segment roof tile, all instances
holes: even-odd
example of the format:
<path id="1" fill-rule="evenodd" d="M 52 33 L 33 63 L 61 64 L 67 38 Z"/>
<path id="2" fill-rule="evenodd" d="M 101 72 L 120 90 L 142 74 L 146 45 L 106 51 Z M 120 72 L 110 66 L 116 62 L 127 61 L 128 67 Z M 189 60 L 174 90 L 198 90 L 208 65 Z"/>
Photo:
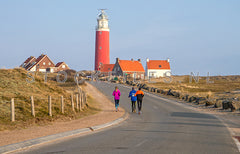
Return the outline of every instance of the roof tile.
<path id="1" fill-rule="evenodd" d="M 143 67 L 141 63 L 142 62 L 130 60 L 119 60 L 119 64 L 122 70 L 122 71 L 141 72 L 145 72 Z"/>
<path id="2" fill-rule="evenodd" d="M 103 72 L 111 72 L 113 69 L 115 64 L 102 64 L 100 67 L 100 71 Z"/>
<path id="3" fill-rule="evenodd" d="M 149 62 L 147 62 L 147 68 L 150 69 L 170 69 L 170 65 L 168 61 L 166 60 L 149 60 Z"/>
<path id="4" fill-rule="evenodd" d="M 55 66 L 55 67 L 59 67 L 60 65 L 64 63 L 65 62 L 58 62 Z"/>

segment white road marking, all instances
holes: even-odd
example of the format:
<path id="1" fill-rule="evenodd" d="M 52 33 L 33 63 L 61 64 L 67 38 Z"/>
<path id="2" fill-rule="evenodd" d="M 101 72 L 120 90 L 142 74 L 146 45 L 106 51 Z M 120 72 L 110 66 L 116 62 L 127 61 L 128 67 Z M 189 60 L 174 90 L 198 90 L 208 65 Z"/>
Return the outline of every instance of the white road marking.
<path id="1" fill-rule="evenodd" d="M 239 140 L 233 137 L 233 139 L 235 142 L 240 153 L 240 142 L 238 141 Z"/>
<path id="2" fill-rule="evenodd" d="M 143 140 L 143 141 L 139 143 L 134 147 L 139 147 L 140 146 L 148 140 Z"/>

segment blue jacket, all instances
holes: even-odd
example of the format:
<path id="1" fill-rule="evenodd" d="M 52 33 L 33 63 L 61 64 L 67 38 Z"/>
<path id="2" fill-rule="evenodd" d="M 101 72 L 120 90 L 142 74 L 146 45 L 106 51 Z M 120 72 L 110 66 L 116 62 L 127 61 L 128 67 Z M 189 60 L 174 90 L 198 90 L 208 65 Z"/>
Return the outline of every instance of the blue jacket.
<path id="1" fill-rule="evenodd" d="M 131 97 L 131 101 L 137 101 L 137 97 L 133 95 L 137 94 L 136 93 L 136 90 L 132 90 L 131 92 L 130 90 L 129 97 Z"/>

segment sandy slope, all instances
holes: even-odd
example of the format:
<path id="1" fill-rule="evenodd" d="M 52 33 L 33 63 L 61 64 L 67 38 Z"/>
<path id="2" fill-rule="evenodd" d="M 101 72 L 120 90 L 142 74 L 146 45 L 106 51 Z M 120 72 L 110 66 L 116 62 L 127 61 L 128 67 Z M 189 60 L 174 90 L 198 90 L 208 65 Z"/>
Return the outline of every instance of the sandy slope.
<path id="1" fill-rule="evenodd" d="M 102 111 L 94 115 L 93 115 L 76 120 L 71 121 L 67 122 L 55 122 L 51 124 L 53 125 L 41 126 L 35 126 L 25 129 L 9 131 L 4 131 L 0 132 L 0 146 L 6 145 L 23 141 L 31 139 L 49 135 L 63 132 L 93 126 L 98 125 L 112 121 L 124 115 L 125 111 L 121 108 L 120 107 L 120 112 L 114 112 L 114 104 L 109 101 L 103 94 L 99 92 L 96 88 L 89 84 L 87 84 L 86 89 L 89 95 L 93 96 L 98 101 L 99 107 Z"/>

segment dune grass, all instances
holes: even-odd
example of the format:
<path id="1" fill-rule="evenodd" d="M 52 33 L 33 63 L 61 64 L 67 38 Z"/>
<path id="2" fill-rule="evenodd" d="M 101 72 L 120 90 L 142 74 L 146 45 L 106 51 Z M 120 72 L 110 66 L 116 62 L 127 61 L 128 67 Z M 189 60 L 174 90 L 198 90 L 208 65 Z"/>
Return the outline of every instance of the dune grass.
<path id="1" fill-rule="evenodd" d="M 60 120 L 70 120 L 80 118 L 88 115 L 97 113 L 100 110 L 91 105 L 95 102 L 92 97 L 88 96 L 88 107 L 84 109 L 84 112 L 73 112 L 71 106 L 71 98 L 70 100 L 71 93 L 77 92 L 76 85 L 74 82 L 72 73 L 70 74 L 66 83 L 56 83 L 56 74 L 52 73 L 47 75 L 47 82 L 44 77 L 46 75 L 42 73 L 38 73 L 34 75 L 29 74 L 35 78 L 35 82 L 30 83 L 25 80 L 27 79 L 31 81 L 32 79 L 27 76 L 27 71 L 20 68 L 15 69 L 0 69 L 0 131 L 8 129 L 24 128 L 28 127 L 32 125 L 44 125 L 48 124 L 53 121 Z M 14 98 L 15 105 L 15 109 L 16 121 L 11 123 L 10 116 L 10 102 L 11 98 Z M 36 116 L 35 118 L 31 115 L 31 111 L 30 96 L 33 96 L 34 98 Z M 49 94 L 52 98 L 52 117 L 48 116 L 48 98 Z M 60 108 L 60 96 L 64 96 L 65 110 L 64 114 L 61 113 Z"/>
<path id="2" fill-rule="evenodd" d="M 240 76 L 213 76 L 209 78 L 209 81 L 214 83 L 207 83 L 207 77 L 199 77 L 199 82 L 196 82 L 193 78 L 191 83 L 190 81 L 190 77 L 188 76 L 172 76 L 172 82 L 168 83 L 164 82 L 164 80 L 169 81 L 169 79 L 167 78 L 152 79 L 151 81 L 153 81 L 156 83 L 150 83 L 147 81 L 145 82 L 148 86 L 158 88 L 165 90 L 167 90 L 171 89 L 175 91 L 192 95 L 203 96 L 214 96 L 223 95 L 226 97 L 240 97 L 239 93 L 232 93 L 235 91 L 240 91 Z"/>

